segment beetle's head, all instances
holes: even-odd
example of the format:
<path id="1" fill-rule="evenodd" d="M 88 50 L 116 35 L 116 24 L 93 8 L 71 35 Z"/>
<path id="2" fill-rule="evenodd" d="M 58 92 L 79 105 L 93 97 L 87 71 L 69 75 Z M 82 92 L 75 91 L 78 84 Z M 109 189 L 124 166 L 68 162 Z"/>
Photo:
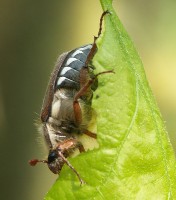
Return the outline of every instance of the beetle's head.
<path id="1" fill-rule="evenodd" d="M 55 150 L 50 150 L 48 157 L 48 162 L 47 160 L 48 167 L 54 174 L 58 174 L 61 170 L 64 164 L 64 163 L 63 159 L 59 156 L 58 151 L 54 149 Z"/>
<path id="2" fill-rule="evenodd" d="M 61 170 L 63 165 L 64 165 L 64 161 L 58 153 L 58 151 L 59 149 L 56 150 L 55 148 L 54 150 L 50 150 L 49 152 L 48 159 L 46 160 L 33 159 L 29 161 L 29 163 L 31 166 L 35 166 L 38 163 L 45 163 L 47 164 L 49 169 L 55 174 L 59 174 Z"/>

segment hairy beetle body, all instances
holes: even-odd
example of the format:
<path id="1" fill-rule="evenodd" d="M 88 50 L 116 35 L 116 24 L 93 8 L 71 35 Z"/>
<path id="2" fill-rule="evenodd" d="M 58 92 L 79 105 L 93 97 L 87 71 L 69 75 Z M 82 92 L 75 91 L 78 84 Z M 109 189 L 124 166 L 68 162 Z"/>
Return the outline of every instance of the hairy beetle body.
<path id="1" fill-rule="evenodd" d="M 93 72 L 94 68 L 91 64 L 92 59 L 97 50 L 96 41 L 97 37 L 94 37 L 94 43 L 91 45 L 86 45 L 61 55 L 58 60 L 55 68 L 51 76 L 46 94 L 43 103 L 41 114 L 42 129 L 49 151 L 48 160 L 40 160 L 36 159 L 29 161 L 32 166 L 39 162 L 47 163 L 50 170 L 55 174 L 59 173 L 65 163 L 73 170 L 78 177 L 81 183 L 84 183 L 79 174 L 69 162 L 67 159 L 77 148 L 81 152 L 85 151 L 84 147 L 77 137 L 81 134 L 85 134 L 95 139 L 96 139 L 96 134 L 88 130 L 89 124 L 92 118 L 92 106 L 91 108 L 93 93 L 97 88 L 98 84 L 97 78 L 100 74 L 112 72 L 112 70 L 98 73 L 95 76 Z M 100 19 L 100 25 L 98 37 L 101 35 L 103 16 L 110 12 L 106 11 L 102 15 Z"/>
<path id="2" fill-rule="evenodd" d="M 50 85 L 53 85 L 53 96 L 49 96 L 47 91 L 44 103 L 42 107 L 41 118 L 44 127 L 46 126 L 50 139 L 49 144 L 51 141 L 52 148 L 56 148 L 59 142 L 63 142 L 66 138 L 75 137 L 75 134 L 79 134 L 83 131 L 86 130 L 91 119 L 92 113 L 91 102 L 93 94 L 93 90 L 89 89 L 86 93 L 86 95 L 81 96 L 78 101 L 81 111 L 82 118 L 81 122 L 77 122 L 75 118 L 73 103 L 76 93 L 80 90 L 81 86 L 81 78 L 80 76 L 81 72 L 85 66 L 85 62 L 89 53 L 91 49 L 92 45 L 87 45 L 76 49 L 65 54 L 66 55 L 64 60 L 60 59 L 63 55 L 58 59 L 55 69 L 51 76 L 51 80 L 49 84 L 49 90 L 51 90 Z M 87 80 L 84 80 L 84 82 L 90 79 L 90 72 L 86 71 Z M 56 77 L 53 82 L 53 76 L 56 76 Z M 48 144 L 48 137 L 47 135 L 46 140 Z M 46 113 L 46 108 L 47 110 L 47 116 Z M 55 74 L 57 71 L 57 76 Z M 46 131 L 46 129 L 43 130 Z"/>

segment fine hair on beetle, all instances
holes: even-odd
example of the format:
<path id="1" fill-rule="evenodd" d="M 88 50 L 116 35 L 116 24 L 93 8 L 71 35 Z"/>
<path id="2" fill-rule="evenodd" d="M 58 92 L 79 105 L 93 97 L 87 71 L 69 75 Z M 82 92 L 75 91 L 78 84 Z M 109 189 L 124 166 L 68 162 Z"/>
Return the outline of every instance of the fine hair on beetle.
<path id="1" fill-rule="evenodd" d="M 97 38 L 101 35 L 103 18 L 103 17 L 110 12 L 106 11 L 101 14 L 98 36 L 94 38 L 93 44 L 85 45 L 68 52 L 64 53 L 59 57 L 54 70 L 51 75 L 47 90 L 44 98 L 40 116 L 41 120 L 41 127 L 43 135 L 49 150 L 48 158 L 45 160 L 34 159 L 29 161 L 30 165 L 34 166 L 38 163 L 46 163 L 51 171 L 56 174 L 59 174 L 64 164 L 68 165 L 72 171 L 76 174 L 81 184 L 84 182 L 80 175 L 67 159 L 70 156 L 78 149 L 80 153 L 85 151 L 84 145 L 77 139 L 79 135 L 84 134 L 92 138 L 96 139 L 97 135 L 89 130 L 88 129 L 92 116 L 93 109 L 91 107 L 93 95 L 98 86 L 98 81 L 97 77 L 102 74 L 114 72 L 111 70 L 101 72 L 97 74 L 94 74 L 94 66 L 92 66 L 91 62 L 97 50 L 96 42 Z"/>

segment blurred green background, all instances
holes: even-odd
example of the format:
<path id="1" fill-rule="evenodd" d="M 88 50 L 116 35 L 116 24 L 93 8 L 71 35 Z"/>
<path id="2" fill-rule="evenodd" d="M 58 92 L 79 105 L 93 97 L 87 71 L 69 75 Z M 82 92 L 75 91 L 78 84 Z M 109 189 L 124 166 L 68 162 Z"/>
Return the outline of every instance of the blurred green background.
<path id="1" fill-rule="evenodd" d="M 34 158 L 44 158 L 47 154 L 43 146 L 43 142 L 36 130 L 34 123 L 39 117 L 40 110 L 48 79 L 58 55 L 63 52 L 93 41 L 93 35 L 96 35 L 99 25 L 99 19 L 102 12 L 101 7 L 98 0 L 91 0 L 87 1 L 77 0 L 55 0 L 49 1 L 35 0 L 18 0 L 14 1 L 8 0 L 1 0 L 0 3 L 0 149 L 1 162 L 0 167 L 0 199 L 27 200 L 37 200 L 42 199 L 56 178 L 44 165 L 39 165 L 33 168 L 28 165 L 28 160 Z M 176 1 L 172 0 L 151 0 L 145 1 L 135 0 L 131 1 L 125 0 L 114 0 L 114 6 L 120 18 L 132 39 L 143 61 L 148 79 L 162 113 L 164 119 L 173 145 L 176 150 L 176 72 Z"/>

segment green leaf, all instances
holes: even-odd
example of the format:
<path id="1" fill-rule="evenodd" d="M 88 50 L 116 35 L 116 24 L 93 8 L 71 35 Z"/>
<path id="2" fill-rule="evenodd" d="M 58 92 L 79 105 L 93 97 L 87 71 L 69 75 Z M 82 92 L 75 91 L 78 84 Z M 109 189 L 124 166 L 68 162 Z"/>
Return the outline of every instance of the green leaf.
<path id="1" fill-rule="evenodd" d="M 68 199 L 75 200 L 82 199 L 87 200 L 94 199 L 115 200 L 113 199 L 127 200 L 131 199 L 148 200 L 176 199 L 176 162 L 173 150 L 167 135 L 163 121 L 148 84 L 141 61 L 129 37 L 115 13 L 112 7 L 112 0 L 100 0 L 103 10 L 107 10 L 112 13 L 105 16 L 105 30 L 98 42 L 98 51 L 94 59 L 94 64 L 97 68 L 97 72 L 114 69 L 115 74 L 106 74 L 99 77 L 99 86 L 96 92 L 99 98 L 93 100 L 93 106 L 97 113 L 97 131 L 99 148 L 83 153 L 76 157 L 69 160 L 81 175 L 87 184 L 81 186 L 75 174 L 65 165 L 58 179 L 46 196 L 46 200 Z"/>

